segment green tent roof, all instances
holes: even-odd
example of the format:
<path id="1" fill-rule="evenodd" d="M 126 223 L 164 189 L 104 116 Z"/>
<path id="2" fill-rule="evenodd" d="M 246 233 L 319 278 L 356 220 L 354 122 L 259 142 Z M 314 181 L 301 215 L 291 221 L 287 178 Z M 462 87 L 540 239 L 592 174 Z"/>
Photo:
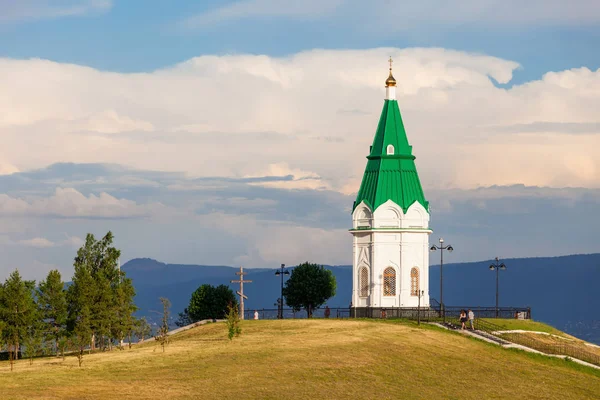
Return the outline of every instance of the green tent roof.
<path id="1" fill-rule="evenodd" d="M 425 209 L 429 210 L 420 182 L 412 153 L 412 146 L 409 145 L 397 101 L 393 100 L 385 100 L 383 109 L 368 159 L 367 164 L 358 195 L 354 203 L 353 210 L 363 201 L 374 211 L 382 204 L 389 200 L 391 200 L 403 209 L 406 213 L 408 209 L 415 201 L 420 203 Z M 388 145 L 392 145 L 394 149 L 393 155 L 387 155 Z"/>

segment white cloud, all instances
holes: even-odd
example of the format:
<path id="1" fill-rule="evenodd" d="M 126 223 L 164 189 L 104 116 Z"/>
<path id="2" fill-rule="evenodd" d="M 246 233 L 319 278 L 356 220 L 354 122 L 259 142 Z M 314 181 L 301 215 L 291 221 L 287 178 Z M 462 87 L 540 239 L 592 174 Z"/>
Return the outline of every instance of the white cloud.
<path id="1" fill-rule="evenodd" d="M 0 24 L 8 22 L 58 18 L 62 17 L 77 16 L 98 12 L 104 12 L 110 10 L 113 4 L 112 0 L 11 0 L 0 0 Z"/>
<path id="2" fill-rule="evenodd" d="M 6 235 L 0 235 L 0 245 L 5 245 L 30 247 L 42 249 L 64 246 L 75 248 L 79 248 L 84 242 L 80 237 L 65 235 L 65 240 L 53 241 L 43 237 L 36 237 L 25 239 L 14 239 Z"/>
<path id="3" fill-rule="evenodd" d="M 193 177 L 218 176 L 236 178 L 252 175 L 289 174 L 294 178 L 259 184 L 292 188 L 327 188 L 347 193 L 357 191 L 383 102 L 387 56 L 395 58 L 394 74 L 399 82 L 399 102 L 424 187 L 468 187 L 521 184 L 536 186 L 600 187 L 600 143 L 598 110 L 600 106 L 600 72 L 583 68 L 547 73 L 543 78 L 507 89 L 495 87 L 493 80 L 508 84 L 518 63 L 489 56 L 435 48 L 385 49 L 364 50 L 312 50 L 281 58 L 249 55 L 201 56 L 171 67 L 149 73 L 122 74 L 43 60 L 0 59 L 0 85 L 6 95 L 0 98 L 0 133 L 4 147 L 0 151 L 0 170 L 4 173 L 40 168 L 56 162 L 98 163 L 118 163 L 145 170 L 182 171 Z M 578 135 L 568 135 L 556 129 L 578 129 Z M 274 166 L 286 171 L 269 171 Z"/>
<path id="4" fill-rule="evenodd" d="M 95 113 L 87 117 L 66 122 L 63 129 L 67 132 L 76 132 L 78 131 L 104 133 L 111 134 L 136 131 L 139 132 L 149 132 L 155 129 L 149 122 L 134 119 L 126 116 L 122 116 L 113 110 L 103 110 L 105 111 Z"/>
<path id="5" fill-rule="evenodd" d="M 15 166 L 7 163 L 3 163 L 0 157 L 0 175 L 9 175 L 19 171 Z"/>
<path id="6" fill-rule="evenodd" d="M 45 238 L 36 237 L 31 239 L 21 240 L 18 243 L 18 244 L 26 246 L 34 247 L 39 248 L 46 248 L 55 246 L 55 243 L 52 242 Z"/>
<path id="7" fill-rule="evenodd" d="M 206 28 L 226 22 L 255 18 L 273 18 L 312 19 L 319 18 L 351 25 L 355 29 L 366 31 L 376 30 L 390 33 L 421 29 L 426 25 L 428 30 L 443 30 L 453 26 L 485 26 L 486 28 L 504 26 L 556 25 L 561 26 L 588 24 L 594 24 L 600 21 L 600 7 L 596 0 L 572 0 L 568 2 L 561 0 L 529 0 L 525 3 L 521 0 L 466 0 L 451 2 L 440 0 L 423 0 L 419 1 L 401 0 L 372 0 L 368 2 L 361 0 L 307 0 L 300 2 L 285 2 L 277 0 L 243 0 L 218 8 L 212 9 L 186 19 L 183 23 L 186 28 Z"/>
<path id="8" fill-rule="evenodd" d="M 87 197 L 73 188 L 57 188 L 53 196 L 46 198 L 35 197 L 31 199 L 17 198 L 0 193 L 0 216 L 22 216 L 41 217 L 39 216 L 74 218 L 136 218 L 149 216 L 165 207 L 157 204 L 140 205 L 133 201 L 125 199 L 118 199 L 106 193 L 101 193 L 97 196 L 92 193 Z"/>
<path id="9" fill-rule="evenodd" d="M 288 189 L 308 189 L 321 190 L 330 189 L 328 183 L 323 181 L 319 175 L 313 172 L 290 168 L 288 163 L 283 163 L 271 164 L 265 169 L 258 173 L 251 174 L 243 176 L 246 178 L 265 177 L 278 177 L 287 179 L 275 180 L 262 180 L 250 183 L 251 185 L 275 188 Z"/>

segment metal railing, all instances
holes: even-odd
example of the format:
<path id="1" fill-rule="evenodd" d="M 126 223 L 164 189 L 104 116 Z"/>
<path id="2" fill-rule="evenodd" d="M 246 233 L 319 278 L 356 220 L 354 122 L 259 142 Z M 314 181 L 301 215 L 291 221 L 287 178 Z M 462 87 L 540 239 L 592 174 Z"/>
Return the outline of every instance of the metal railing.
<path id="1" fill-rule="evenodd" d="M 446 316 L 449 318 L 458 318 L 461 312 L 462 311 L 471 309 L 475 315 L 476 318 L 490 318 L 513 319 L 531 319 L 531 307 L 499 307 L 497 315 L 495 307 L 467 306 L 446 306 L 445 309 Z"/>
<path id="2" fill-rule="evenodd" d="M 255 309 L 245 310 L 244 315 L 244 319 L 254 319 L 254 315 L 255 311 L 258 312 L 258 319 L 277 319 L 278 315 L 278 309 L 268 309 L 262 308 L 260 309 Z M 307 313 L 305 310 L 295 311 L 289 308 L 283 308 L 283 319 L 303 319 L 307 318 Z M 351 318 L 350 308 L 340 308 L 329 308 L 329 318 Z M 320 308 L 318 309 L 314 309 L 312 316 L 314 318 L 325 318 L 326 308 Z"/>
<path id="3" fill-rule="evenodd" d="M 379 319 L 394 318 L 403 318 L 413 320 L 421 319 L 421 321 L 438 321 L 442 318 L 441 307 L 434 299 L 430 307 L 412 308 L 384 307 L 335 307 L 329 308 L 329 318 L 375 318 Z M 471 309 L 477 318 L 495 318 L 496 314 L 496 307 L 474 307 L 446 306 L 445 311 L 446 317 L 450 319 L 458 319 L 461 311 Z M 528 307 L 501 307 L 498 309 L 500 318 L 510 318 L 531 319 L 531 309 Z M 258 319 L 277 319 L 278 315 L 278 308 L 269 309 L 262 308 L 245 310 L 244 319 L 254 319 L 254 311 L 258 311 Z M 307 318 L 307 314 L 305 310 L 295 311 L 287 307 L 283 312 L 283 319 Z M 325 308 L 313 309 L 313 318 L 325 318 Z"/>
<path id="4" fill-rule="evenodd" d="M 442 320 L 444 311 L 447 319 L 458 319 L 461 312 L 471 309 L 474 313 L 476 318 L 495 318 L 496 314 L 496 307 L 480 307 L 446 306 L 443 311 L 437 302 L 437 304 L 432 303 L 432 306 L 428 308 L 419 308 L 375 307 L 360 307 L 352 308 L 350 312 L 351 317 L 362 318 L 404 318 L 414 320 L 419 318 L 423 321 L 437 321 Z M 502 307 L 498 309 L 498 314 L 500 318 L 508 318 L 531 319 L 531 309 L 528 307 Z"/>

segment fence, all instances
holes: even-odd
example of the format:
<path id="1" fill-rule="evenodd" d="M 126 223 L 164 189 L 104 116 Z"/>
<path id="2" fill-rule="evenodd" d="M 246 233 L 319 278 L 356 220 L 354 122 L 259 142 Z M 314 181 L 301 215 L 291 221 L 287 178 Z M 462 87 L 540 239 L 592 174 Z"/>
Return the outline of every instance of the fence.
<path id="1" fill-rule="evenodd" d="M 488 321 L 484 321 L 480 319 L 475 319 L 475 325 L 476 329 L 495 335 L 507 341 L 525 346 L 547 354 L 562 355 L 574 358 L 600 366 L 600 354 L 589 351 L 582 347 L 574 345 L 566 341 L 558 343 L 549 343 L 530 337 L 523 333 L 517 332 L 496 333 L 505 329 Z"/>
<path id="2" fill-rule="evenodd" d="M 278 315 L 278 309 L 263 309 L 255 309 L 245 310 L 244 315 L 244 319 L 254 319 L 254 311 L 258 312 L 259 319 L 277 319 Z M 293 309 L 285 308 L 283 310 L 283 319 L 302 319 L 307 318 L 307 313 L 305 310 L 295 311 Z M 347 308 L 330 308 L 330 318 L 350 318 L 350 309 L 346 307 Z M 313 318 L 325 318 L 325 308 L 313 309 Z"/>
<path id="3" fill-rule="evenodd" d="M 497 309 L 494 307 L 452 306 L 445 308 L 445 313 L 447 318 L 459 318 L 461 311 L 471 309 L 477 318 L 493 318 L 516 319 L 531 319 L 531 307 L 500 307 Z"/>
<path id="4" fill-rule="evenodd" d="M 494 307 L 475 307 L 459 306 L 445 307 L 442 313 L 438 304 L 436 308 L 434 304 L 431 308 L 396 308 L 358 307 L 350 309 L 350 313 L 351 317 L 362 318 L 403 318 L 415 320 L 419 318 L 424 321 L 438 321 L 443 318 L 445 312 L 446 319 L 458 319 L 460 315 L 461 311 L 471 309 L 477 318 L 495 318 L 497 314 L 499 318 L 509 318 L 531 319 L 531 309 L 527 307 L 501 307 L 497 309 Z"/>
<path id="5" fill-rule="evenodd" d="M 438 321 L 443 317 L 438 303 L 436 308 L 435 304 L 428 308 L 424 307 L 420 308 L 376 307 L 330 308 L 330 318 L 402 318 L 414 320 L 420 319 L 423 321 Z M 498 318 L 514 318 L 531 319 L 531 309 L 527 307 L 500 307 L 497 311 L 495 307 L 465 307 L 453 306 L 451 307 L 445 307 L 446 318 L 450 319 L 459 317 L 461 311 L 471 309 L 475 314 L 476 318 L 494 318 L 498 312 Z M 277 319 L 278 315 L 278 309 L 266 309 L 255 309 L 245 310 L 244 319 L 254 319 L 254 311 L 257 311 L 259 319 Z M 305 310 L 297 311 L 288 308 L 283 310 L 283 319 L 307 318 L 307 314 Z M 324 318 L 325 308 L 313 309 L 313 318 Z"/>

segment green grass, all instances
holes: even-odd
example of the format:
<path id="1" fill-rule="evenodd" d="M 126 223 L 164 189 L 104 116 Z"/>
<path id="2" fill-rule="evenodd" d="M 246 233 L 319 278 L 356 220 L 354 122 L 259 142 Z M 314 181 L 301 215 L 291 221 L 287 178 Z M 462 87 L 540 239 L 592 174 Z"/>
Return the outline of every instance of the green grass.
<path id="1" fill-rule="evenodd" d="M 500 326 L 502 330 L 518 330 L 533 331 L 544 332 L 566 337 L 570 335 L 568 335 L 561 331 L 549 325 L 531 320 L 505 319 L 500 319 L 490 318 L 488 319 L 481 319 L 483 320 L 499 326 Z"/>
<path id="2" fill-rule="evenodd" d="M 31 367 L 26 360 L 18 361 L 12 374 L 7 362 L 0 363 L 0 385 L 3 399 L 115 399 L 384 399 L 596 399 L 600 390 L 600 372 L 571 362 L 504 349 L 466 336 L 427 325 L 418 326 L 412 322 L 401 321 L 339 320 L 321 320 L 244 321 L 242 336 L 228 342 L 225 323 L 209 324 L 175 335 L 164 354 L 156 343 L 148 343 L 126 350 L 84 356 L 84 366 L 78 369 L 75 357 L 68 357 L 64 362 L 54 358 L 36 360 Z"/>

